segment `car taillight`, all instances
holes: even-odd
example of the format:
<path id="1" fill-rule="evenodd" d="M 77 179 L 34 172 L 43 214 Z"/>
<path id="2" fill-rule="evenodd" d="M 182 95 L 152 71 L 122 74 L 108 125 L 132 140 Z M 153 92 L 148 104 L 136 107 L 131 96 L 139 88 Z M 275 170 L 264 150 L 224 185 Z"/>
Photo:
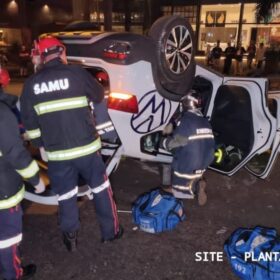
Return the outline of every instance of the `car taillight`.
<path id="1" fill-rule="evenodd" d="M 128 42 L 116 41 L 112 41 L 103 51 L 103 57 L 115 60 L 124 60 L 127 58 L 130 53 L 130 48 L 131 50 L 130 44 L 126 43 Z"/>
<path id="2" fill-rule="evenodd" d="M 108 51 L 104 51 L 103 54 L 104 57 L 112 59 L 123 60 L 127 58 L 127 54 L 125 53 L 121 53 Z"/>
<path id="3" fill-rule="evenodd" d="M 109 110 L 110 109 L 118 110 L 120 111 L 132 113 L 138 113 L 138 105 L 136 96 L 129 94 L 123 93 L 111 92 L 109 95 L 108 102 L 107 102 Z"/>

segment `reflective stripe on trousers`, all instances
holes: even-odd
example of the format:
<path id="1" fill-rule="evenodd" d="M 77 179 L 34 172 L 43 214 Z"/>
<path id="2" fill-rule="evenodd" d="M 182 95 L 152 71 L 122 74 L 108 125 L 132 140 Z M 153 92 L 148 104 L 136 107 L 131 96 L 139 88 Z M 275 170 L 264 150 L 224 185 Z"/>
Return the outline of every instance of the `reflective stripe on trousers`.
<path id="1" fill-rule="evenodd" d="M 73 197 L 78 194 L 78 186 L 75 187 L 75 188 L 68 192 L 58 196 L 58 201 L 60 201 L 67 200 Z"/>
<path id="2" fill-rule="evenodd" d="M 107 188 L 111 187 L 110 186 L 110 181 L 107 179 L 104 183 L 99 186 L 92 189 L 92 192 L 95 194 L 99 193 L 106 189 Z"/>
<path id="3" fill-rule="evenodd" d="M 1 276 L 5 279 L 20 279 L 22 272 L 20 257 L 18 250 L 18 244 L 22 238 L 22 210 L 19 204 L 14 207 L 8 209 L 4 209 L 0 210 L 0 260 L 0 264 Z"/>
<path id="4" fill-rule="evenodd" d="M 204 170 L 199 170 L 194 172 L 198 172 L 196 173 L 180 173 L 176 171 L 174 171 L 174 175 L 180 178 L 188 179 L 190 180 L 197 179 L 201 178 L 203 174 L 206 171 Z"/>
<path id="5" fill-rule="evenodd" d="M 4 240 L 0 240 L 0 249 L 4 249 L 13 246 L 11 245 L 15 245 L 19 243 L 20 241 L 21 243 L 22 237 L 22 233 L 19 234 L 11 238 Z"/>
<path id="6" fill-rule="evenodd" d="M 198 182 L 198 179 L 192 179 L 194 180 L 190 180 L 186 185 L 172 185 L 172 188 L 179 192 L 185 192 L 189 193 L 193 195 L 194 193 L 194 192 L 193 188 L 196 182 Z"/>

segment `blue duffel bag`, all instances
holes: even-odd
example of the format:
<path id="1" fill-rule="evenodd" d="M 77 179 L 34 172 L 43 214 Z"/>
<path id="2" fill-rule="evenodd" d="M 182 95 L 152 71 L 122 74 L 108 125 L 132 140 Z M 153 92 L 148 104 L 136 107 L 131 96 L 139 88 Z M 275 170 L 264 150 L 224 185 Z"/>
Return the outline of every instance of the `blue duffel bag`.
<path id="1" fill-rule="evenodd" d="M 224 244 L 224 248 L 234 273 L 242 280 L 280 280 L 280 238 L 275 229 L 260 227 L 256 227 L 252 229 L 240 228 L 235 231 Z"/>
<path id="2" fill-rule="evenodd" d="M 157 233 L 165 231 L 169 231 L 175 228 L 178 223 L 186 219 L 185 211 L 184 210 L 182 201 L 176 198 L 170 193 L 165 192 L 160 189 L 155 189 L 150 192 L 142 194 L 137 199 L 133 204 L 132 209 L 132 214 L 134 223 L 139 226 L 140 230 L 151 233 Z"/>

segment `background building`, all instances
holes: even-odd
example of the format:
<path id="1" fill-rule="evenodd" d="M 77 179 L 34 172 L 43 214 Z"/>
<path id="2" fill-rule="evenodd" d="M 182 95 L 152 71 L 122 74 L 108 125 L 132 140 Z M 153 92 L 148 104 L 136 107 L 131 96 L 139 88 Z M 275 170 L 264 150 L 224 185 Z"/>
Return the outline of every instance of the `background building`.
<path id="1" fill-rule="evenodd" d="M 146 0 L 74 0 L 70 1 L 62 0 L 0 0 L 0 47 L 9 46 L 24 43 L 30 46 L 33 39 L 43 32 L 60 31 L 71 22 L 85 20 L 94 23 L 96 27 L 102 30 L 127 31 L 145 34 L 153 22 L 162 15 L 166 15 L 177 14 L 187 18 L 191 23 L 196 35 L 196 47 L 199 53 L 204 51 L 207 44 L 214 45 L 217 40 L 220 40 L 223 49 L 229 41 L 235 44 L 239 40 L 246 49 L 252 39 L 257 43 L 263 42 L 266 45 L 279 44 L 280 40 L 280 4 L 272 11 L 267 19 L 267 23 L 256 21 L 255 11 L 256 7 L 256 1 L 232 0 L 225 0 L 221 4 L 219 0 Z"/>
<path id="2" fill-rule="evenodd" d="M 229 41 L 236 44 L 239 40 L 246 49 L 252 39 L 257 45 L 262 42 L 266 45 L 277 43 L 280 43 L 280 4 L 273 10 L 271 12 L 266 24 L 263 22 L 257 22 L 256 17 L 256 1 L 223 1 L 222 5 L 220 1 L 209 0 L 193 1 L 193 3 L 187 5 L 182 1 L 176 0 L 178 1 L 166 1 L 162 7 L 163 14 L 178 14 L 190 19 L 192 26 L 196 33 L 197 43 L 197 51 L 205 51 L 207 44 L 214 45 L 218 39 L 221 41 L 221 47 L 224 49 Z"/>

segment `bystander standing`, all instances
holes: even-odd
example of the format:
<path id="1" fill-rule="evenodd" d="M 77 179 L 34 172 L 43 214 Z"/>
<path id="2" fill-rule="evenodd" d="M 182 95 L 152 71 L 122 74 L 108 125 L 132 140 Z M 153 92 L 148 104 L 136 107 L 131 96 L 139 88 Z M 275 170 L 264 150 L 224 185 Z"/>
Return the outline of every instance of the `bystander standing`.
<path id="1" fill-rule="evenodd" d="M 257 48 L 256 53 L 256 64 L 258 69 L 261 69 L 265 58 L 266 47 L 265 49 L 264 43 L 260 43 L 259 48 Z"/>
<path id="2" fill-rule="evenodd" d="M 216 45 L 212 50 L 213 63 L 214 69 L 219 70 L 220 60 L 222 54 L 222 50 L 220 46 L 220 41 L 218 40 Z"/>
<path id="3" fill-rule="evenodd" d="M 224 67 L 223 72 L 224 74 L 229 75 L 231 71 L 229 70 L 231 70 L 232 60 L 234 58 L 235 54 L 235 49 L 232 45 L 231 47 L 231 42 L 228 42 L 228 44 L 227 48 L 226 48 L 224 53 L 225 55 Z"/>
<path id="4" fill-rule="evenodd" d="M 30 55 L 25 45 L 22 45 L 19 54 L 20 73 L 19 73 L 21 77 L 26 77 L 28 72 L 28 64 L 30 57 Z"/>
<path id="5" fill-rule="evenodd" d="M 235 75 L 242 75 L 243 73 L 243 56 L 245 52 L 246 52 L 244 48 L 241 44 L 240 41 L 237 45 L 237 46 L 235 54 L 235 61 L 236 59 L 235 68 Z"/>

